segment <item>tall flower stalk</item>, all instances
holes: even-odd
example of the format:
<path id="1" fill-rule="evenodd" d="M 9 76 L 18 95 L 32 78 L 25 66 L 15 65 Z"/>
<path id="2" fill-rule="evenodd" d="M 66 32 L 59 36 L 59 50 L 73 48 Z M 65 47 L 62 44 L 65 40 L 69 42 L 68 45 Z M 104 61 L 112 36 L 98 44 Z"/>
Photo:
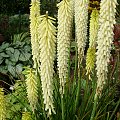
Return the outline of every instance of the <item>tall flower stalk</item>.
<path id="1" fill-rule="evenodd" d="M 0 88 L 0 120 L 6 120 L 6 102 L 4 94 L 3 88 Z"/>
<path id="2" fill-rule="evenodd" d="M 100 12 L 99 23 L 100 27 L 98 33 L 98 37 L 97 44 L 98 44 L 97 48 L 96 57 L 96 65 L 98 81 L 97 82 L 97 87 L 96 94 L 99 95 L 101 94 L 103 87 L 103 86 L 105 83 L 106 78 L 107 80 L 108 64 L 110 59 L 110 55 L 111 47 L 114 37 L 113 39 L 114 34 L 113 32 L 115 21 L 115 16 L 116 10 L 117 0 L 101 0 L 100 8 Z"/>
<path id="3" fill-rule="evenodd" d="M 67 78 L 68 72 L 68 61 L 69 57 L 70 43 L 72 32 L 73 15 L 73 1 L 71 0 L 62 0 L 58 5 L 58 26 L 57 43 L 57 52 L 58 60 L 57 58 L 58 63 L 58 67 L 60 82 L 60 93 L 63 94 L 64 94 L 64 86 Z"/>
<path id="4" fill-rule="evenodd" d="M 48 113 L 48 117 L 53 113 L 51 112 L 55 113 L 55 112 L 53 104 L 53 79 L 54 67 L 55 51 L 56 45 L 55 47 L 56 39 L 56 27 L 54 26 L 55 20 L 55 19 L 48 16 L 48 13 L 45 13 L 47 14 L 40 17 L 41 21 L 40 25 L 39 26 L 39 30 L 40 34 L 39 39 L 40 39 L 39 43 L 41 52 L 40 57 L 41 66 L 40 64 L 41 81 L 43 94 L 43 95 L 45 107 L 45 111 L 49 112 Z"/>
<path id="5" fill-rule="evenodd" d="M 37 82 L 37 78 L 35 74 L 35 70 L 31 69 L 33 68 L 28 68 L 28 66 L 24 71 L 23 73 L 25 74 L 26 80 L 25 79 L 26 83 L 27 95 L 30 105 L 30 107 L 32 108 L 33 114 L 36 108 L 36 105 L 38 101 L 38 89 Z"/>
<path id="6" fill-rule="evenodd" d="M 88 75 L 91 71 L 92 73 L 92 71 L 94 67 L 96 55 L 95 56 L 96 48 L 96 44 L 98 32 L 99 25 L 98 24 L 99 14 L 97 9 L 93 9 L 91 14 L 90 25 L 90 34 L 89 43 L 89 47 L 87 52 L 86 63 L 86 67 L 87 73 Z"/>
<path id="7" fill-rule="evenodd" d="M 39 22 L 40 10 L 40 0 L 31 0 L 30 15 L 30 28 L 31 40 L 32 52 L 34 64 L 34 68 L 38 67 L 37 66 L 38 63 L 39 65 L 39 56 L 40 52 L 39 48 L 38 39 L 39 34 L 38 29 Z"/>
<path id="8" fill-rule="evenodd" d="M 75 111 L 77 106 L 78 105 L 80 93 L 80 84 L 81 86 L 80 80 L 81 82 L 80 77 L 80 65 L 82 62 L 84 55 L 84 51 L 86 43 L 87 37 L 87 29 L 88 13 L 88 6 L 89 0 L 74 0 L 74 4 L 75 20 L 75 38 L 77 43 L 78 53 L 78 79 L 79 77 L 78 82 L 78 87 L 76 96 L 75 107 Z"/>
<path id="9" fill-rule="evenodd" d="M 97 82 L 97 86 L 95 95 L 94 100 L 94 104 L 93 109 L 90 120 L 93 120 L 94 119 L 95 109 L 97 104 L 97 100 L 100 95 L 102 94 L 102 90 L 104 86 L 105 82 L 106 78 L 107 80 L 108 67 L 108 63 L 110 59 L 110 55 L 111 47 L 113 41 L 113 37 L 114 33 L 113 32 L 115 22 L 116 24 L 115 20 L 115 16 L 116 10 L 117 0 L 101 0 L 100 7 L 99 25 L 101 27 L 99 27 L 97 43 L 98 44 L 97 48 L 96 57 L 96 63 L 97 75 L 98 79 Z"/>
<path id="10" fill-rule="evenodd" d="M 88 13 L 88 6 L 89 0 L 75 0 L 75 8 L 74 6 L 75 14 L 75 28 L 76 38 L 78 50 L 78 68 L 81 63 L 83 59 L 85 46 L 86 45 L 87 35 L 87 29 Z"/>

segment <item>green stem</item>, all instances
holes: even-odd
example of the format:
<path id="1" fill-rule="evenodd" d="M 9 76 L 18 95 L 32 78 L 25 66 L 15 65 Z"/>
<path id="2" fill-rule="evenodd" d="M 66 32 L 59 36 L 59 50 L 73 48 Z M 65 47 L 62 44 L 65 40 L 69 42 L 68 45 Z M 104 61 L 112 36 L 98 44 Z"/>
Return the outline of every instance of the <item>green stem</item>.
<path id="1" fill-rule="evenodd" d="M 81 82 L 80 73 L 80 69 L 78 69 L 78 85 L 76 97 L 75 106 L 75 112 L 77 107 L 79 100 L 80 92 Z"/>
<path id="2" fill-rule="evenodd" d="M 109 120 L 112 120 L 114 116 L 116 111 L 117 111 L 117 107 L 118 108 L 120 104 L 120 100 L 119 100 L 113 112 L 112 113 L 111 118 L 110 116 Z M 119 120 L 120 118 L 118 119 Z"/>
<path id="3" fill-rule="evenodd" d="M 95 96 L 93 108 L 90 120 L 93 120 L 94 118 L 95 113 L 97 104 L 98 98 L 98 97 L 95 93 Z"/>
<path id="4" fill-rule="evenodd" d="M 74 77 L 74 82 L 76 82 L 76 78 L 77 74 L 76 76 L 77 70 L 77 65 L 78 61 L 77 58 L 78 60 L 77 51 L 77 46 L 75 49 L 76 53 L 75 54 L 75 64 Z"/>
<path id="5" fill-rule="evenodd" d="M 63 95 L 61 95 L 61 102 L 62 114 L 62 120 L 65 120 L 64 111 L 64 102 Z"/>

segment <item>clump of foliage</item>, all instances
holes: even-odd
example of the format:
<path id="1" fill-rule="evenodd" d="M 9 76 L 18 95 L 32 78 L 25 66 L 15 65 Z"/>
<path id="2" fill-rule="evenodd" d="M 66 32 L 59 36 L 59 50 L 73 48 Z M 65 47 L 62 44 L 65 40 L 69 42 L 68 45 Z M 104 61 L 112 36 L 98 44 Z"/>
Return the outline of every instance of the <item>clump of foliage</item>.
<path id="1" fill-rule="evenodd" d="M 29 29 L 29 14 L 25 14 L 21 15 L 22 14 L 15 14 L 17 15 L 10 16 L 8 22 L 9 25 L 8 30 L 11 34 L 13 37 L 13 34 L 18 34 L 22 32 L 27 32 Z"/>
<path id="2" fill-rule="evenodd" d="M 18 81 L 20 80 L 16 81 L 15 85 L 11 87 L 12 91 L 13 92 L 8 94 L 4 97 L 6 97 L 6 104 L 7 102 L 6 108 L 11 108 L 7 110 L 6 118 L 10 120 L 21 120 L 22 116 L 22 114 L 21 114 L 24 109 L 25 109 L 29 110 L 29 106 L 28 101 L 26 97 L 27 96 L 25 86 L 26 88 L 25 83 L 24 81 Z"/>
<path id="3" fill-rule="evenodd" d="M 4 42 L 0 47 L 0 72 L 3 73 L 7 74 L 10 73 L 13 77 L 17 78 L 21 73 L 23 69 L 23 66 L 30 64 L 31 64 L 31 53 L 30 40 L 27 34 L 17 34 L 19 35 L 14 35 L 13 42 L 14 43 L 6 43 Z"/>

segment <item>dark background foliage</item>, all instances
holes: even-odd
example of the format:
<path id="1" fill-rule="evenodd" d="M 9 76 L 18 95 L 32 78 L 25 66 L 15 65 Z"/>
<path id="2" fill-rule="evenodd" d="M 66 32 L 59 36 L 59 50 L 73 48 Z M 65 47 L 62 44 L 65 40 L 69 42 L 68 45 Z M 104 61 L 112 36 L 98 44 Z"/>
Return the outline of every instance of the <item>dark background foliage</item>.
<path id="1" fill-rule="evenodd" d="M 29 14 L 30 1 L 32 0 L 0 0 L 0 7 L 1 5 L 0 10 L 0 14 L 14 15 L 15 14 Z M 56 6 L 57 0 L 41 0 L 41 5 L 42 3 L 41 9 L 43 14 L 45 11 L 49 11 L 51 15 L 52 14 L 56 11 Z"/>

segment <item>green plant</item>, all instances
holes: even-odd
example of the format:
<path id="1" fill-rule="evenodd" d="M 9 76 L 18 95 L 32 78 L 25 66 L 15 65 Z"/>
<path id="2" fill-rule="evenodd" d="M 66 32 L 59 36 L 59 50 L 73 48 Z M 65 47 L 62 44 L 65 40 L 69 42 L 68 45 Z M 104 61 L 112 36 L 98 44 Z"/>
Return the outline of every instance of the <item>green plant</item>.
<path id="1" fill-rule="evenodd" d="M 17 37 L 18 39 L 20 35 L 19 35 L 15 37 L 14 38 L 13 43 L 3 43 L 0 47 L 0 72 L 5 73 L 9 73 L 14 77 L 18 77 L 21 73 L 23 69 L 23 66 L 26 65 L 30 64 L 33 62 L 29 59 L 31 59 L 31 50 L 30 46 L 27 42 L 29 42 L 28 39 L 25 39 L 24 41 L 20 40 L 22 41 L 17 41 L 16 39 Z M 25 40 L 26 40 L 28 41 L 25 42 Z"/>
<path id="2" fill-rule="evenodd" d="M 28 110 L 30 109 L 27 98 L 26 89 L 25 83 L 26 82 L 22 81 L 17 80 L 15 84 L 14 85 L 13 87 L 12 85 L 12 93 L 7 94 L 6 96 L 6 100 L 7 104 L 6 107 L 11 109 L 7 109 L 6 119 L 7 118 L 9 120 L 21 120 L 22 116 L 22 113 L 25 109 Z"/>
<path id="3" fill-rule="evenodd" d="M 58 32 L 56 36 L 55 19 L 49 16 L 47 11 L 45 15 L 39 15 L 39 6 L 40 4 L 39 0 L 32 0 L 31 3 L 30 15 L 31 25 L 30 23 L 32 50 L 34 63 L 33 64 L 33 68 L 26 67 L 23 73 L 26 78 L 25 90 L 20 85 L 20 89 L 24 90 L 21 94 L 28 98 L 28 101 L 22 103 L 21 96 L 18 105 L 19 106 L 23 105 L 21 110 L 17 110 L 13 109 L 14 113 L 17 111 L 17 119 L 29 119 L 31 114 L 33 120 L 117 120 L 117 114 L 120 103 L 120 98 L 115 102 L 116 85 L 119 78 L 119 70 L 120 62 L 119 64 L 120 57 L 118 53 L 117 54 L 114 68 L 110 66 L 109 62 L 111 46 L 113 38 L 113 25 L 115 21 L 116 4 L 117 0 L 101 0 L 100 8 L 99 27 L 98 34 L 96 30 L 94 41 L 97 37 L 96 67 L 95 65 L 92 69 L 92 73 L 90 77 L 86 72 L 86 66 L 84 57 L 84 51 L 87 34 L 87 22 L 88 0 L 75 1 L 75 34 L 77 31 L 76 37 L 76 41 L 71 43 L 72 34 L 73 14 L 73 0 L 62 0 L 58 5 Z M 54 72 L 54 68 L 55 50 L 55 41 L 57 35 L 57 48 L 58 70 Z M 21 91 L 14 90 L 16 91 L 12 91 L 11 96 L 16 92 L 13 99 L 20 95 Z M 88 36 L 93 40 L 92 36 L 95 32 L 91 33 L 91 29 L 89 29 L 91 34 Z M 74 55 L 71 55 L 71 51 L 75 50 L 74 51 Z M 16 102 L 11 104 L 16 107 Z M 95 43 L 89 43 L 94 45 L 96 47 Z M 80 44 L 81 46 L 78 44 L 82 42 L 84 44 Z M 9 119 L 13 118 L 13 114 Z M 10 100 L 9 96 L 7 100 Z M 74 57 L 76 59 L 71 59 Z M 72 66 L 73 68 L 71 72 Z"/>
<path id="4" fill-rule="evenodd" d="M 25 14 L 21 15 L 22 14 L 15 14 L 17 15 L 10 16 L 8 21 L 9 25 L 8 30 L 10 34 L 11 32 L 12 37 L 14 34 L 18 34 L 22 32 L 27 32 L 29 29 L 29 14 Z"/>

